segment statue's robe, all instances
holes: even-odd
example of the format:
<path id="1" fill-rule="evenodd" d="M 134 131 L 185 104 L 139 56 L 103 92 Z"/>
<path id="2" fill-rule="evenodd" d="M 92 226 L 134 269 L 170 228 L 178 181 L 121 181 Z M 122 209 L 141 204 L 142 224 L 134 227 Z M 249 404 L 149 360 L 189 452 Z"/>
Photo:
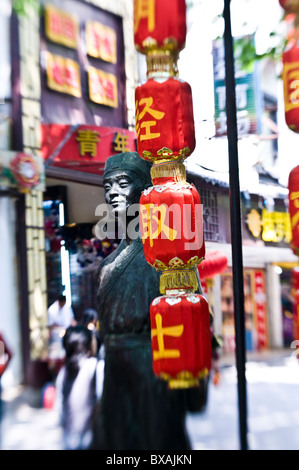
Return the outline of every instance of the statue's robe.
<path id="1" fill-rule="evenodd" d="M 150 303 L 156 297 L 160 296 L 159 287 L 160 274 L 145 261 L 141 239 L 137 239 L 129 244 L 124 239 L 117 249 L 102 262 L 99 272 L 98 307 L 100 330 L 105 346 L 105 371 L 103 393 L 97 410 L 95 427 L 94 448 L 109 450 L 191 450 L 185 427 L 186 405 L 186 396 L 183 390 L 168 390 L 166 382 L 156 378 L 153 372 L 150 327 Z"/>

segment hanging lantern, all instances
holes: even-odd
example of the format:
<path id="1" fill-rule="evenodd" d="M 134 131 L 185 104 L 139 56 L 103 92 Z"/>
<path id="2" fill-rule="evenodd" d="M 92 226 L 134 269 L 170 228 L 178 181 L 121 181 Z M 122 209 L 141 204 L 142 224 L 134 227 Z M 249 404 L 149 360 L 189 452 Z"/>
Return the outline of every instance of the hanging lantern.
<path id="1" fill-rule="evenodd" d="M 159 49 L 166 50 L 175 50 L 179 51 L 184 48 L 186 37 L 186 9 L 185 0 L 134 0 L 134 40 L 136 49 L 140 52 L 146 54 L 151 51 Z"/>
<path id="2" fill-rule="evenodd" d="M 292 251 L 293 250 L 294 254 L 299 256 L 299 165 L 292 169 L 289 175 L 288 185 L 289 193 L 288 197 L 289 199 L 289 211 L 291 222 L 292 237 L 291 246 Z"/>
<path id="3" fill-rule="evenodd" d="M 295 132 L 299 132 L 299 47 L 295 45 L 288 50 L 284 51 L 282 55 L 283 65 L 283 70 L 282 74 L 284 93 L 285 116 L 286 124 L 291 130 Z"/>
<path id="4" fill-rule="evenodd" d="M 205 257 L 205 249 L 200 197 L 195 187 L 184 180 L 185 166 L 181 163 L 166 164 L 154 165 L 151 170 L 152 178 L 154 185 L 143 192 L 140 199 L 140 227 L 145 257 L 148 262 L 158 270 L 163 271 L 160 281 L 160 291 L 164 294 L 166 289 L 182 287 L 196 289 L 198 285 L 196 273 L 193 268 Z"/>
<path id="5" fill-rule="evenodd" d="M 135 91 L 136 115 L 137 150 L 142 159 L 153 161 L 176 160 L 183 160 L 191 154 L 195 147 L 195 136 L 193 110 L 192 94 L 190 85 L 186 82 L 174 78 L 170 78 L 162 82 L 158 82 L 153 79 L 148 80 L 145 84 L 137 87 Z"/>
<path id="6" fill-rule="evenodd" d="M 284 10 L 288 13 L 298 13 L 299 11 L 299 0 L 279 0 L 279 3 Z"/>
<path id="7" fill-rule="evenodd" d="M 226 254 L 220 251 L 214 251 L 206 253 L 205 258 L 198 266 L 198 270 L 200 278 L 200 280 L 213 278 L 215 275 L 220 274 L 226 270 L 228 264 L 228 260 Z"/>
<path id="8" fill-rule="evenodd" d="M 158 297 L 152 301 L 150 309 L 153 364 L 153 369 L 156 376 L 167 381 L 170 388 L 186 388 L 198 385 L 200 379 L 208 375 L 211 365 L 211 342 L 210 319 L 208 304 L 202 295 L 182 293 Z"/>

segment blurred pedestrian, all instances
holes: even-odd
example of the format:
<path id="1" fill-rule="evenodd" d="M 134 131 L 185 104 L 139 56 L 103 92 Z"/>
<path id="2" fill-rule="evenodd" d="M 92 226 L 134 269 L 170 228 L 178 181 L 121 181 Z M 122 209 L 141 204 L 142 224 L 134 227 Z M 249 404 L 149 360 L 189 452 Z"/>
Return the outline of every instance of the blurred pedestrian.
<path id="1" fill-rule="evenodd" d="M 101 396 L 103 363 L 98 361 L 92 354 L 92 332 L 83 325 L 77 325 L 68 327 L 62 342 L 65 349 L 65 363 L 58 373 L 56 384 L 56 408 L 58 412 L 63 431 L 64 446 L 65 450 L 88 450 L 92 441 L 92 423 L 94 407 L 98 398 Z"/>
<path id="2" fill-rule="evenodd" d="M 97 314 L 96 310 L 91 308 L 88 308 L 84 310 L 80 324 L 81 324 L 87 328 L 92 332 L 92 351 L 94 356 L 98 356 L 99 351 L 101 346 L 101 342 L 97 325 Z"/>
<path id="3" fill-rule="evenodd" d="M 48 310 L 49 345 L 48 350 L 48 365 L 51 376 L 55 378 L 59 369 L 64 359 L 65 353 L 62 342 L 62 339 L 65 333 L 66 328 L 77 323 L 75 319 L 72 307 L 66 303 L 66 297 L 62 294 L 60 294 L 55 302 L 51 304 Z"/>
<path id="4" fill-rule="evenodd" d="M 66 328 L 72 325 L 75 325 L 76 323 L 73 310 L 71 306 L 66 303 L 66 298 L 64 294 L 60 294 L 57 299 L 48 309 L 48 325 L 50 329 L 57 327 L 61 327 Z"/>

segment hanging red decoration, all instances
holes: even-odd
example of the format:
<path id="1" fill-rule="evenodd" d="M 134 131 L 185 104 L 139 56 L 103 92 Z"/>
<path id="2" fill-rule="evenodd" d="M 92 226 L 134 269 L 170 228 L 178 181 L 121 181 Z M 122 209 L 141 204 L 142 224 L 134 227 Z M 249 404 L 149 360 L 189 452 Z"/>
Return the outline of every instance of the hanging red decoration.
<path id="1" fill-rule="evenodd" d="M 153 364 L 153 369 L 156 376 L 165 380 L 167 380 L 170 388 L 183 388 L 197 385 L 200 378 L 207 376 L 211 367 L 211 356 L 212 354 L 211 345 L 210 317 L 208 304 L 203 296 L 196 294 L 179 293 L 176 295 L 168 295 L 159 297 L 153 300 L 150 309 Z"/>
<path id="2" fill-rule="evenodd" d="M 139 154 L 143 159 L 152 161 L 171 160 L 183 160 L 191 154 L 195 147 L 195 137 L 192 96 L 191 88 L 188 83 L 172 77 L 162 82 L 158 82 L 153 79 L 148 80 L 145 84 L 137 87 L 135 91 L 136 117 L 137 149 Z"/>
<path id="3" fill-rule="evenodd" d="M 283 70 L 282 74 L 284 93 L 285 116 L 286 124 L 291 130 L 295 132 L 299 132 L 299 86 L 298 88 L 299 80 L 299 47 L 294 44 L 291 48 L 283 52 L 282 56 L 283 66 Z"/>
<path id="4" fill-rule="evenodd" d="M 226 254 L 220 251 L 214 251 L 210 252 L 207 252 L 203 261 L 198 265 L 198 269 L 200 280 L 213 278 L 215 275 L 220 274 L 226 270 L 228 264 L 228 260 Z"/>
<path id="5" fill-rule="evenodd" d="M 16 155 L 10 164 L 12 171 L 14 177 L 20 186 L 24 188 L 30 188 L 38 184 L 40 180 L 40 174 L 38 164 L 34 157 L 25 153 L 20 152 Z"/>
<path id="6" fill-rule="evenodd" d="M 299 11 L 299 0 L 279 0 L 279 3 L 284 10 L 288 13 L 298 13 Z"/>
<path id="7" fill-rule="evenodd" d="M 179 180 L 179 170 L 176 176 L 153 177 L 155 173 L 161 175 L 168 173 L 171 164 L 160 165 L 152 168 L 152 178 L 154 185 L 143 192 L 140 199 L 140 227 L 145 257 L 148 262 L 157 269 L 163 271 L 160 288 L 162 294 L 168 288 L 177 288 L 179 280 L 184 282 L 181 287 L 197 288 L 197 277 L 193 269 L 205 257 L 205 248 L 200 197 L 195 187 L 183 180 Z M 180 165 L 185 166 L 175 162 L 174 166 Z"/>
<path id="8" fill-rule="evenodd" d="M 154 49 L 173 50 L 179 51 L 184 48 L 186 37 L 186 9 L 185 0 L 134 0 L 134 40 L 136 49 L 144 54 Z"/>
<path id="9" fill-rule="evenodd" d="M 291 221 L 292 239 L 291 243 L 291 247 L 295 255 L 299 255 L 299 165 L 292 169 L 289 175 L 288 185 L 289 193 L 288 197 L 289 201 L 289 212 Z"/>

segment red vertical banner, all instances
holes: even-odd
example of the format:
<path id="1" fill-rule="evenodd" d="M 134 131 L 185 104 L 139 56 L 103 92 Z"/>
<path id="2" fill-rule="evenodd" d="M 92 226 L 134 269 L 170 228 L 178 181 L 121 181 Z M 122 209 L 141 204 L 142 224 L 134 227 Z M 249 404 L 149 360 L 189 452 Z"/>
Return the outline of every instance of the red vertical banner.
<path id="1" fill-rule="evenodd" d="M 295 340 L 299 340 L 299 272 L 298 268 L 294 268 L 292 272 L 293 295 L 294 299 L 293 308 L 293 335 Z"/>
<path id="2" fill-rule="evenodd" d="M 263 349 L 267 347 L 267 328 L 266 313 L 267 311 L 266 306 L 265 283 L 264 275 L 263 271 L 254 271 L 254 293 L 256 309 L 256 320 L 257 342 L 257 349 L 259 350 Z"/>

